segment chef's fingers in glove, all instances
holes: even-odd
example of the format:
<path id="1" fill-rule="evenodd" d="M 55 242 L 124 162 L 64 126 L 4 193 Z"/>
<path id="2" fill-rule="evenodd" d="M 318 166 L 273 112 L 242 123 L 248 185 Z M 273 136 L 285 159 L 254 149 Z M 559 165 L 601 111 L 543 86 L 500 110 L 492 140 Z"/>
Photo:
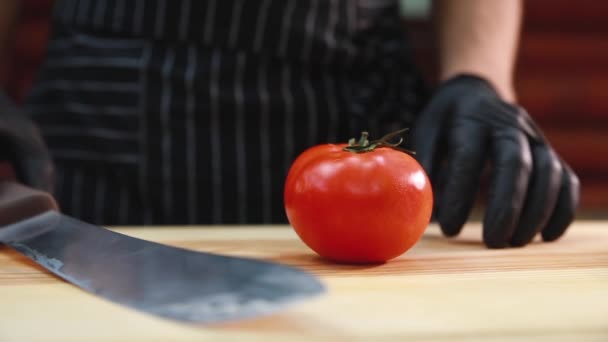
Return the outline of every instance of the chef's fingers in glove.
<path id="1" fill-rule="evenodd" d="M 513 129 L 494 131 L 492 142 L 492 174 L 483 225 L 483 239 L 486 245 L 491 248 L 498 248 L 507 247 L 511 237 L 519 220 L 527 191 L 532 167 L 532 157 L 526 136 L 520 131 Z"/>
<path id="2" fill-rule="evenodd" d="M 444 178 L 436 190 L 438 207 L 437 212 L 437 219 L 443 232 L 447 236 L 454 236 L 459 234 L 467 219 L 474 204 L 484 164 L 486 153 L 487 130 L 482 125 L 472 122 L 457 122 L 453 124 L 454 129 L 450 130 L 448 139 L 449 143 L 447 155 L 447 164 L 445 168 Z M 462 106 L 456 111 L 467 110 L 467 106 Z"/>
<path id="3" fill-rule="evenodd" d="M 6 95 L 0 92 L 0 161 L 6 161 L 10 162 L 15 170 L 18 181 L 35 188 L 50 192 L 53 190 L 54 169 L 50 155 L 37 127 L 31 120 L 14 105 Z"/>
<path id="4" fill-rule="evenodd" d="M 532 148 L 532 158 L 534 161 L 532 173 L 524 206 L 524 208 L 510 243 L 513 246 L 522 246 L 528 244 L 545 227 L 553 212 L 559 195 L 562 178 L 562 166 L 554 151 L 546 145 L 536 144 Z"/>
<path id="5" fill-rule="evenodd" d="M 433 189 L 434 203 L 441 201 L 441 194 L 445 184 L 449 180 L 447 168 L 445 166 L 445 157 L 447 153 L 447 137 L 449 122 L 452 118 L 452 113 L 458 104 L 458 98 L 466 93 L 468 89 L 455 87 L 447 96 L 433 98 L 418 117 L 412 131 L 416 158 L 425 170 L 431 181 Z M 433 216 L 436 220 L 438 216 L 438 209 L 443 206 L 437 205 L 433 207 Z M 461 229 L 457 228 L 452 228 L 452 233 L 446 235 L 454 235 Z"/>
<path id="6" fill-rule="evenodd" d="M 500 197 L 495 194 L 504 185 L 497 175 L 497 170 L 493 171 L 495 176 L 484 222 L 484 240 L 489 247 L 522 246 L 532 241 L 540 231 L 545 241 L 552 241 L 562 235 L 573 220 L 578 205 L 579 191 L 578 179 L 569 167 L 560 159 L 529 115 L 522 108 L 502 102 L 497 102 L 493 105 L 500 105 L 504 110 L 495 109 L 486 118 L 498 135 L 493 141 L 500 151 L 494 151 L 495 167 L 499 167 L 500 154 L 509 154 L 507 146 L 501 147 L 499 136 L 504 137 L 519 131 L 520 152 L 510 154 L 514 159 L 513 164 L 517 164 L 517 158 L 523 161 L 528 159 L 528 150 L 531 163 L 521 163 L 519 183 L 513 185 L 512 202 L 504 201 L 503 205 L 507 205 L 503 212 L 521 213 L 512 215 L 512 226 L 501 221 L 502 217 L 493 216 L 492 211 L 497 212 L 501 200 L 491 201 Z M 520 201 L 515 200 L 524 193 Z M 528 184 L 524 186 L 526 179 Z"/>
<path id="7" fill-rule="evenodd" d="M 560 187 L 556 205 L 551 216 L 542 231 L 541 235 L 544 241 L 553 241 L 562 236 L 574 219 L 577 207 L 578 207 L 580 196 L 580 181 L 576 175 L 566 163 L 562 162 L 562 170 Z"/>

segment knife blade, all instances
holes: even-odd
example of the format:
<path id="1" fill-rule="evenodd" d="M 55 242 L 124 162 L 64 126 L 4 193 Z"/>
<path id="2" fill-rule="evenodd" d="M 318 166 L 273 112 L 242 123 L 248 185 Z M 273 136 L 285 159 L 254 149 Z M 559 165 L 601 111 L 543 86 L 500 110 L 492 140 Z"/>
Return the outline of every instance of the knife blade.
<path id="1" fill-rule="evenodd" d="M 300 300 L 324 293 L 324 286 L 316 277 L 296 268 L 273 262 L 187 250 L 132 237 L 81 221 L 60 213 L 52 196 L 48 194 L 11 181 L 1 181 L 0 186 L 0 243 L 6 244 L 70 283 L 92 294 L 133 309 L 161 317 L 185 322 L 206 323 L 248 318 L 272 313 Z"/>

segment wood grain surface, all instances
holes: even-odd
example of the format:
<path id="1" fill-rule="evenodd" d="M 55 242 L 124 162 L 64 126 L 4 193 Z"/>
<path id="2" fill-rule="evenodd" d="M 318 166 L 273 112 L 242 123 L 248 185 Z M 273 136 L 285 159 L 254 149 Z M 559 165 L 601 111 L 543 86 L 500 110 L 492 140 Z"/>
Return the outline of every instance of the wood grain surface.
<path id="1" fill-rule="evenodd" d="M 458 239 L 444 239 L 434 225 L 430 226 L 422 240 L 411 250 L 397 259 L 382 265 L 351 266 L 331 264 L 320 259 L 301 243 L 289 227 L 250 226 L 246 227 L 152 227 L 118 229 L 121 233 L 191 249 L 267 259 L 300 267 L 318 275 L 328 288 L 326 295 L 293 306 L 280 313 L 255 319 L 205 326 L 187 325 L 163 320 L 124 308 L 88 294 L 54 277 L 26 258 L 4 246 L 0 248 L 0 341 L 259 341 L 311 340 L 346 341 L 358 340 L 487 341 L 608 341 L 608 224 L 602 221 L 585 221 L 576 223 L 562 240 L 548 244 L 537 242 L 524 248 L 488 251 L 480 243 L 480 226 L 471 224 Z"/>

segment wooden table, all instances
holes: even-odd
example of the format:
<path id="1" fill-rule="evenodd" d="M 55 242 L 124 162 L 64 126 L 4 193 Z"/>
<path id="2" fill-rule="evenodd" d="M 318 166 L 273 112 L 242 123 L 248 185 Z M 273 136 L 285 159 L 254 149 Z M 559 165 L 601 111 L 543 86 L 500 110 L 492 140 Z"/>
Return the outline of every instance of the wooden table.
<path id="1" fill-rule="evenodd" d="M 550 244 L 536 243 L 521 249 L 487 250 L 479 244 L 480 227 L 472 223 L 460 238 L 453 240 L 443 239 L 436 226 L 430 226 L 422 240 L 411 250 L 398 259 L 379 266 L 341 266 L 323 262 L 302 244 L 289 227 L 183 227 L 118 229 L 125 234 L 192 249 L 268 259 L 302 267 L 318 275 L 328 288 L 328 293 L 315 299 L 298 304 L 281 313 L 256 319 L 211 326 L 186 325 L 163 320 L 121 307 L 90 295 L 52 276 L 24 257 L 6 247 L 0 247 L 0 341 L 198 341 L 255 340 L 259 341 L 326 340 L 336 341 L 369 340 L 431 341 L 458 340 L 468 341 L 537 340 L 608 341 L 608 225 L 603 222 L 576 222 L 562 240 Z"/>

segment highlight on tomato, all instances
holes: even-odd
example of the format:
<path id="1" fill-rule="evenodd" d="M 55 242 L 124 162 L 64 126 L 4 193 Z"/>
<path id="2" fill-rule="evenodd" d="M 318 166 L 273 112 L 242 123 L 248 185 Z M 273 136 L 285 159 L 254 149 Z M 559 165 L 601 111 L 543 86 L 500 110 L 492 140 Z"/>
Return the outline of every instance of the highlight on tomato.
<path id="1" fill-rule="evenodd" d="M 405 150 L 399 148 L 402 138 L 396 143 L 389 142 L 408 129 L 389 134 L 376 141 L 369 141 L 367 132 L 363 132 L 359 140 L 351 139 L 348 144 L 324 144 L 311 147 L 299 155 L 290 167 L 284 189 L 284 205 L 289 222 L 302 241 L 320 256 L 331 261 L 342 263 L 381 263 L 400 256 L 416 244 L 423 234 L 430 221 L 433 204 L 431 184 L 421 165 Z"/>

